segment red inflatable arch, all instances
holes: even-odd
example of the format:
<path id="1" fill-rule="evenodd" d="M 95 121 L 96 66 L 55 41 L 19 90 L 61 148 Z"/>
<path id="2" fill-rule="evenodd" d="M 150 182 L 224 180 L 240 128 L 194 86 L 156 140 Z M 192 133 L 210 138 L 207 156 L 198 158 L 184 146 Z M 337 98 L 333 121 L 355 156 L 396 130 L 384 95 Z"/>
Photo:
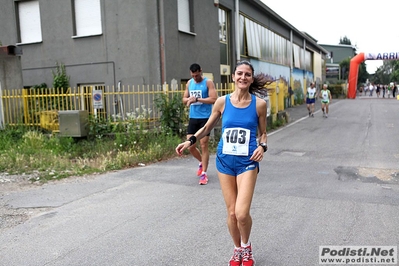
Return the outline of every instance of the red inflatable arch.
<path id="1" fill-rule="evenodd" d="M 359 66 L 363 61 L 368 60 L 398 60 L 399 58 L 399 53 L 397 52 L 395 53 L 360 53 L 358 54 L 350 60 L 350 66 L 348 82 L 349 83 L 347 97 L 350 99 L 356 99 L 357 83 Z"/>

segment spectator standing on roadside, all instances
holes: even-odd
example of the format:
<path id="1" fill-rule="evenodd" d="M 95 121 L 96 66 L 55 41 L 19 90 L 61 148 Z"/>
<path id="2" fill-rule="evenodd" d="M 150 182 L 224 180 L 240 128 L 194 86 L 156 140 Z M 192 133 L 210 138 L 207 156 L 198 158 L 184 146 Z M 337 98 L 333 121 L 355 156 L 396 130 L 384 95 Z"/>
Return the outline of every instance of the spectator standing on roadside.
<path id="1" fill-rule="evenodd" d="M 385 98 L 385 94 L 387 90 L 387 85 L 383 85 L 385 86 L 382 86 L 382 98 Z"/>
<path id="2" fill-rule="evenodd" d="M 187 138 L 189 138 L 196 132 L 205 125 L 212 111 L 212 106 L 217 98 L 217 93 L 213 81 L 207 78 L 202 76 L 202 70 L 199 64 L 195 63 L 190 66 L 190 74 L 192 78 L 187 82 L 185 91 L 183 97 L 183 103 L 190 108 L 189 115 L 189 124 L 187 130 Z M 209 133 L 200 140 L 201 151 L 194 145 L 190 146 L 189 151 L 199 162 L 197 173 L 200 178 L 199 183 L 201 185 L 206 185 L 208 181 L 207 171 L 209 162 L 209 139 L 210 133 Z"/>
<path id="3" fill-rule="evenodd" d="M 370 83 L 369 89 L 370 93 L 369 96 L 371 97 L 373 95 L 374 87 L 374 83 Z"/>
<path id="4" fill-rule="evenodd" d="M 394 83 L 392 82 L 388 85 L 387 90 L 387 98 L 390 98 L 391 92 L 394 86 Z"/>
<path id="5" fill-rule="evenodd" d="M 291 101 L 292 96 L 294 93 L 291 86 L 289 86 L 288 91 L 288 107 L 291 107 L 292 104 Z"/>
<path id="6" fill-rule="evenodd" d="M 377 84 L 376 89 L 376 94 L 379 99 L 381 87 L 381 84 Z"/>

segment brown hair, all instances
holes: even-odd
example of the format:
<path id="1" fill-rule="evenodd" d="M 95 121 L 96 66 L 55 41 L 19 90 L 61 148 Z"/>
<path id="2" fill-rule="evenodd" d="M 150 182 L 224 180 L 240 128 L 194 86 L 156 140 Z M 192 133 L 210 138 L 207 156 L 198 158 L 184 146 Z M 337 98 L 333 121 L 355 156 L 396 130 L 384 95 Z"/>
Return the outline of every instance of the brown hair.
<path id="1" fill-rule="evenodd" d="M 264 86 L 270 85 L 274 80 L 271 76 L 263 73 L 260 73 L 256 75 L 254 75 L 254 69 L 252 65 L 249 61 L 239 61 L 236 65 L 234 69 L 234 73 L 236 71 L 237 67 L 244 64 L 250 67 L 251 68 L 254 79 L 253 83 L 250 85 L 249 89 L 249 93 L 263 96 L 267 96 L 268 94 L 268 89 Z"/>

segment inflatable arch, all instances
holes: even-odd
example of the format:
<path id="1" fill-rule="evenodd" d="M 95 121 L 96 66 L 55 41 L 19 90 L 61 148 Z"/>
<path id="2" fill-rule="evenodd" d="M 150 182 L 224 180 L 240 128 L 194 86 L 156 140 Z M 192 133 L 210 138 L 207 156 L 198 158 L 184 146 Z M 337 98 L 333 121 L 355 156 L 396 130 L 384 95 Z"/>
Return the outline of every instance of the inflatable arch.
<path id="1" fill-rule="evenodd" d="M 357 83 L 359 66 L 363 61 L 368 60 L 398 60 L 399 58 L 399 53 L 394 53 L 360 53 L 358 54 L 350 60 L 349 76 L 348 81 L 349 85 L 348 86 L 348 93 L 347 97 L 350 99 L 356 99 Z"/>

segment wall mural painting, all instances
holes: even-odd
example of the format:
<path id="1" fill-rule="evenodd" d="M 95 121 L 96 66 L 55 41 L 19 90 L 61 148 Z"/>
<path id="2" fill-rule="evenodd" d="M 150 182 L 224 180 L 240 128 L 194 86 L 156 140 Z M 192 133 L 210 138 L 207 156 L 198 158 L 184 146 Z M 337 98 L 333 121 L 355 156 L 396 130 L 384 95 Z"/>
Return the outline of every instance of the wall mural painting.
<path id="1" fill-rule="evenodd" d="M 262 72 L 269 75 L 275 80 L 279 82 L 281 85 L 281 81 L 284 85 L 284 88 L 287 89 L 288 87 L 290 76 L 290 71 L 289 67 L 272 64 L 265 62 L 255 60 L 251 60 L 251 64 L 254 66 L 256 74 Z"/>

